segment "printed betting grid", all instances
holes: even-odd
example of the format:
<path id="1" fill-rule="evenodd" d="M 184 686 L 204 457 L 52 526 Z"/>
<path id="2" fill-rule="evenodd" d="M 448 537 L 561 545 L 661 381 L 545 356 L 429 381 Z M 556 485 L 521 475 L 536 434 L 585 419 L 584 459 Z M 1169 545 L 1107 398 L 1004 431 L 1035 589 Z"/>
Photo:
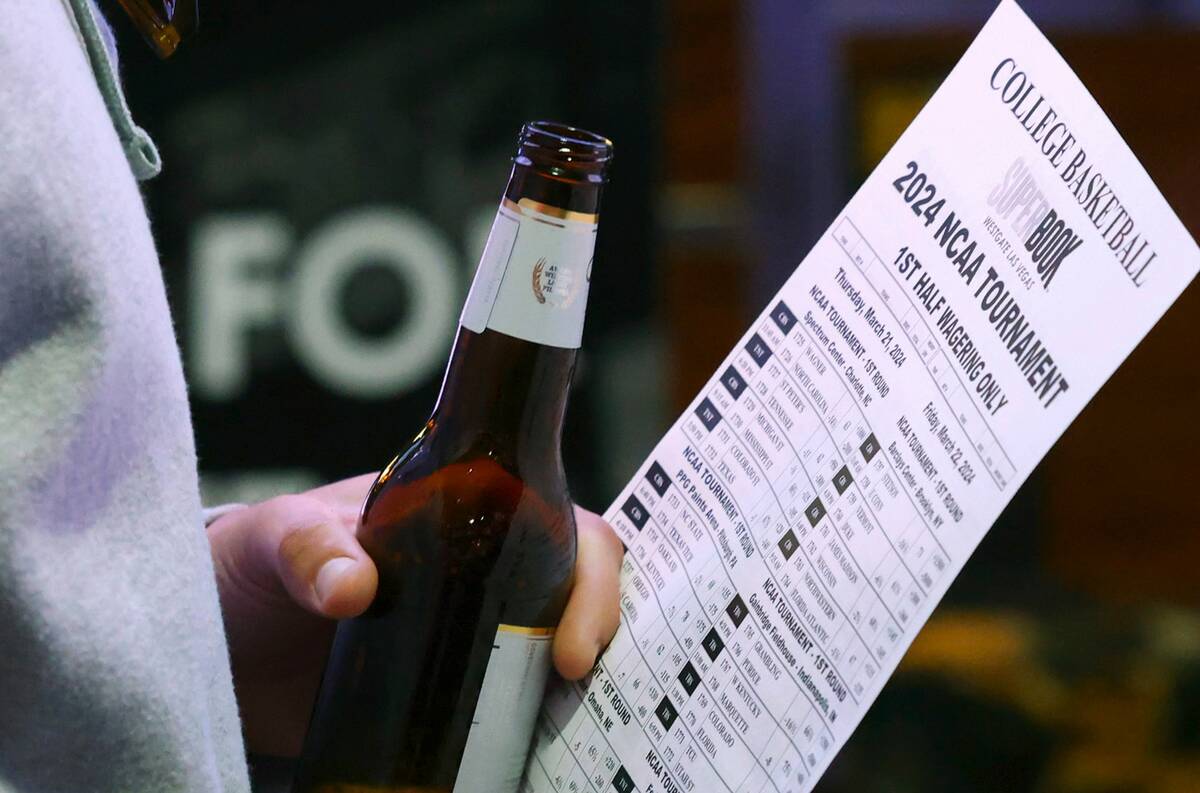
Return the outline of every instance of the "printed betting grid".
<path id="1" fill-rule="evenodd" d="M 837 719 L 840 701 L 820 693 L 829 689 L 857 708 L 883 663 L 907 643 L 900 640 L 951 560 L 903 487 L 841 376 L 788 305 L 780 301 L 735 355 L 720 378 L 682 423 L 689 444 L 672 459 L 651 460 L 612 522 L 629 549 L 623 570 L 622 628 L 595 675 L 608 675 L 638 699 L 628 704 L 648 741 L 656 747 L 680 790 L 800 791 L 835 742 L 829 725 Z M 585 707 L 591 718 L 580 721 L 576 735 L 565 735 L 558 768 L 540 769 L 555 791 L 634 789 L 597 723 L 600 715 Z M 735 517 L 733 538 L 687 494 L 693 479 L 709 478 L 726 496 Z M 545 726 L 545 739 L 555 736 L 582 701 L 582 688 L 567 687 L 561 723 Z M 883 524 L 905 527 L 892 537 Z M 886 545 L 873 540 L 875 531 L 888 538 Z"/>

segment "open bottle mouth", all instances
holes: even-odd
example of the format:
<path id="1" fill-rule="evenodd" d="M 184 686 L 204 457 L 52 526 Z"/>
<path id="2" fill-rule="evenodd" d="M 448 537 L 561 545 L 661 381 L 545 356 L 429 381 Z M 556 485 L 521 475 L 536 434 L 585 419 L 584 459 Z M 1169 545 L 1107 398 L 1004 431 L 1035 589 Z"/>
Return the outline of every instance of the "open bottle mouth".
<path id="1" fill-rule="evenodd" d="M 552 121 L 533 121 L 525 124 L 521 132 L 515 161 L 520 164 L 532 165 L 553 175 L 590 181 L 604 181 L 606 170 L 613 156 L 613 146 L 611 140 L 594 132 Z"/>

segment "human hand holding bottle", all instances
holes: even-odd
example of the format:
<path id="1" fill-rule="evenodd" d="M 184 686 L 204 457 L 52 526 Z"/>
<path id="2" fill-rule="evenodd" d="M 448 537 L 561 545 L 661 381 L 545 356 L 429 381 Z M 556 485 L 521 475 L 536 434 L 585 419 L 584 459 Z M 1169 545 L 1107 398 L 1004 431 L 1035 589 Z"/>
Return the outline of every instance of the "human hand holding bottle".
<path id="1" fill-rule="evenodd" d="M 376 475 L 368 473 L 298 494 L 281 496 L 222 516 L 207 527 L 228 641 L 236 691 L 248 750 L 264 754 L 295 757 L 299 752 L 337 619 L 359 615 L 372 603 L 377 587 L 377 569 L 355 537 L 359 510 Z M 576 680 L 586 674 L 615 631 L 619 620 L 618 577 L 623 547 L 606 522 L 597 515 L 577 507 L 578 552 L 573 590 L 554 641 L 553 655 L 556 668 L 563 677 Z"/>

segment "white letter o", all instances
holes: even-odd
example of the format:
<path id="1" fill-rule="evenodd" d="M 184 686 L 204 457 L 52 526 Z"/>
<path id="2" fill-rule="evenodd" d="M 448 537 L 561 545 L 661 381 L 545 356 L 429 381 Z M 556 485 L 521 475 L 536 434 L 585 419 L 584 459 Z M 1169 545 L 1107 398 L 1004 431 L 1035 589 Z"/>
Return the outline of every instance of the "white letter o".
<path id="1" fill-rule="evenodd" d="M 435 226 L 405 210 L 367 207 L 344 213 L 318 228 L 298 251 L 292 281 L 292 297 L 287 306 L 288 328 L 296 355 L 316 378 L 332 389 L 356 397 L 383 397 L 423 381 L 446 357 L 458 302 L 456 256 Z M 343 283 L 365 262 L 383 264 L 408 284 L 412 298 L 410 311 L 390 334 L 381 338 L 363 338 L 342 316 L 337 298 Z"/>

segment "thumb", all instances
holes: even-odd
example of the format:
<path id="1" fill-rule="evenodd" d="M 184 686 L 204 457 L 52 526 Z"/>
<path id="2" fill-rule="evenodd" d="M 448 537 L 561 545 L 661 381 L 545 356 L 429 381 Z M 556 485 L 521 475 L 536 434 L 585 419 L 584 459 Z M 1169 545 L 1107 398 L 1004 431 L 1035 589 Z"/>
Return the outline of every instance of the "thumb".
<path id="1" fill-rule="evenodd" d="M 312 496 L 302 494 L 277 497 L 252 507 L 243 515 L 242 564 L 249 568 L 240 572 L 257 580 L 265 589 L 285 592 L 292 601 L 314 614 L 335 619 L 355 616 L 363 612 L 374 599 L 378 581 L 376 567 L 354 537 L 355 513 L 337 509 Z"/>

